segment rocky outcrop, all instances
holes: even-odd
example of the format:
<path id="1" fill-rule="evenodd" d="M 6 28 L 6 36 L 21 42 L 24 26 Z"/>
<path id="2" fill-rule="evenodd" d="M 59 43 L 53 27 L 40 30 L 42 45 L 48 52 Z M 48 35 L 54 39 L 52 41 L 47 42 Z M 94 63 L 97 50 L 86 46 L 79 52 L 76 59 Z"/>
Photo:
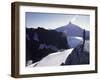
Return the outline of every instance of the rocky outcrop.
<path id="1" fill-rule="evenodd" d="M 66 38 L 64 35 L 64 33 L 60 32 L 55 31 L 57 30 L 47 30 L 43 28 L 40 28 L 40 27 L 36 29 L 32 28 L 26 28 L 26 63 L 28 60 L 32 60 L 33 62 L 33 63 L 38 61 L 41 60 L 41 59 L 49 54 L 56 52 L 59 50 L 63 49 L 67 49 L 69 48 L 68 45 Z"/>

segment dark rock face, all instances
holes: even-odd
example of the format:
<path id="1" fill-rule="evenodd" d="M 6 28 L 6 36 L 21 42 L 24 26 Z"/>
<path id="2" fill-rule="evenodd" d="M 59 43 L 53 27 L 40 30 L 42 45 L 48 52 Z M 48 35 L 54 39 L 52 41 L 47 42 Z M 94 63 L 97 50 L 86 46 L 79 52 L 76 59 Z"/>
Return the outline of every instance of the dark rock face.
<path id="1" fill-rule="evenodd" d="M 81 46 L 76 47 L 68 57 L 66 60 L 64 65 L 76 65 L 85 64 L 89 64 L 89 52 L 88 52 L 84 50 L 83 49 L 83 45 L 79 45 Z"/>
<path id="2" fill-rule="evenodd" d="M 42 59 L 44 57 L 51 53 L 56 52 L 61 49 L 67 49 L 69 48 L 68 45 L 66 37 L 64 34 L 65 33 L 59 32 L 58 32 L 55 30 L 48 30 L 41 28 L 36 29 L 32 28 L 26 28 L 26 63 L 28 60 L 32 60 L 33 62 L 33 63 L 38 61 Z"/>

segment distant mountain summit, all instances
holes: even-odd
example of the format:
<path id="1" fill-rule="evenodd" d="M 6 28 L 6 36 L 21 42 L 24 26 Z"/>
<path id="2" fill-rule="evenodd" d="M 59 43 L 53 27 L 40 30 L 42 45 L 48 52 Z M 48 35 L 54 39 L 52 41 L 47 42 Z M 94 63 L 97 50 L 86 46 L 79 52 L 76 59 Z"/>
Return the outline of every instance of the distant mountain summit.
<path id="1" fill-rule="evenodd" d="M 69 23 L 69 24 L 62 26 L 58 28 L 56 28 L 56 31 L 65 33 L 67 35 L 65 36 L 75 37 L 75 36 L 79 37 L 83 37 L 83 29 L 81 27 L 70 22 Z M 85 30 L 86 36 L 85 34 L 85 39 L 88 40 L 89 40 L 89 31 Z"/>
<path id="2" fill-rule="evenodd" d="M 82 28 L 81 28 L 78 26 L 70 22 L 69 24 L 62 26 L 56 29 L 58 32 L 63 32 L 69 36 L 77 36 L 81 37 L 83 32 Z"/>

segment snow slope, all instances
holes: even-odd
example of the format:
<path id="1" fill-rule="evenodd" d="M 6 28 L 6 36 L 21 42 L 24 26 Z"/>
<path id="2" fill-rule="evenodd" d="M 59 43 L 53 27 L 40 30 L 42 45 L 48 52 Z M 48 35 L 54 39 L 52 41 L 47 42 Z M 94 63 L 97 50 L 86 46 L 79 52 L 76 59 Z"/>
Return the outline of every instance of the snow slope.
<path id="1" fill-rule="evenodd" d="M 73 48 L 69 49 L 59 52 L 61 51 L 55 53 L 49 54 L 49 55 L 45 57 L 41 60 L 40 61 L 35 63 L 28 66 L 26 67 L 36 67 L 49 66 L 59 66 L 63 63 L 65 63 L 65 61 L 69 55 L 73 50 Z"/>

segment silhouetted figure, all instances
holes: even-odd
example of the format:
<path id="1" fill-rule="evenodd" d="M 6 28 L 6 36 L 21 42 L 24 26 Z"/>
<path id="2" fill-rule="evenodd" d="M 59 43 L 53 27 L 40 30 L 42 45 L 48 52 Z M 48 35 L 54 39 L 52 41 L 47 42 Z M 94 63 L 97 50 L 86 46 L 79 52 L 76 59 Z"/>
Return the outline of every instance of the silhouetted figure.
<path id="1" fill-rule="evenodd" d="M 83 31 L 83 40 L 82 51 L 83 53 L 84 49 L 85 39 L 85 28 Z"/>

